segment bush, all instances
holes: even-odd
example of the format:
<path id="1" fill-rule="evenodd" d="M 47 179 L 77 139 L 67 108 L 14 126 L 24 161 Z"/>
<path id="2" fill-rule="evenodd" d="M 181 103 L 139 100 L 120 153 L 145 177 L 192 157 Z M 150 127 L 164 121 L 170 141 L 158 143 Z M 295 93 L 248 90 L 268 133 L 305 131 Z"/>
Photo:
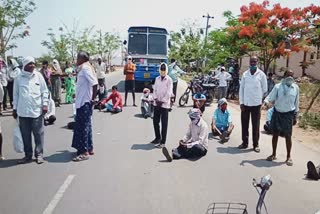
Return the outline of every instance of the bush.
<path id="1" fill-rule="evenodd" d="M 299 123 L 299 127 L 306 129 L 306 128 L 311 127 L 320 130 L 320 113 L 303 113 L 300 119 Z"/>

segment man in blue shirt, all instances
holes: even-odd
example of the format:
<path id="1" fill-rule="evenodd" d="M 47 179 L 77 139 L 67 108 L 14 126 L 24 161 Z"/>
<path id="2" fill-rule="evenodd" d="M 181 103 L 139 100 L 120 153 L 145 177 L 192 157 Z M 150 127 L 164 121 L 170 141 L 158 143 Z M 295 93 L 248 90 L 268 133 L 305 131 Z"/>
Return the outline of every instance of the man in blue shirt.
<path id="1" fill-rule="evenodd" d="M 174 97 L 172 99 L 172 103 L 175 103 L 177 90 L 178 81 L 178 77 L 180 74 L 184 74 L 186 73 L 182 70 L 180 68 L 177 64 L 176 60 L 175 59 L 171 59 L 171 63 L 168 67 L 168 76 L 172 79 L 173 83 L 173 91 Z"/>
<path id="2" fill-rule="evenodd" d="M 231 117 L 230 113 L 227 109 L 227 101 L 225 98 L 221 98 L 218 103 L 218 107 L 215 111 L 212 120 L 212 132 L 214 136 L 218 136 L 221 138 L 221 142 L 223 143 L 227 141 L 228 141 L 234 127 L 234 126 L 231 121 Z"/>
<path id="3" fill-rule="evenodd" d="M 272 91 L 265 100 L 265 104 L 274 103 L 274 111 L 272 115 L 271 124 L 271 128 L 273 132 L 272 145 L 273 149 L 273 153 L 267 159 L 268 161 L 272 161 L 276 159 L 276 152 L 279 134 L 281 133 L 284 135 L 286 140 L 287 154 L 286 164 L 291 167 L 293 164 L 291 157 L 292 139 L 291 140 L 292 132 L 292 126 L 294 125 L 299 109 L 299 89 L 298 85 L 294 83 L 293 73 L 294 72 L 290 70 L 285 73 L 284 78 L 280 83 L 276 84 Z"/>
<path id="4" fill-rule="evenodd" d="M 196 92 L 193 96 L 194 105 L 193 108 L 201 109 L 200 110 L 203 115 L 204 110 L 205 112 L 205 108 L 206 96 L 202 93 L 202 89 L 199 85 L 197 88 L 196 86 Z"/>

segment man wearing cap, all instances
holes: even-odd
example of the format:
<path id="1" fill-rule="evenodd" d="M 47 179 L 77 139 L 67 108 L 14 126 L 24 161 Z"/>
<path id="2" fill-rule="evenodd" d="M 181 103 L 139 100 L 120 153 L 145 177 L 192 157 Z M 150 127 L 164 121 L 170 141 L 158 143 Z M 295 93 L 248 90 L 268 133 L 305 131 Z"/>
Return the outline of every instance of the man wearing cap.
<path id="1" fill-rule="evenodd" d="M 227 108 L 227 100 L 224 98 L 223 98 L 218 101 L 218 107 L 215 111 L 212 120 L 212 134 L 215 136 L 219 136 L 221 139 L 221 143 L 227 142 L 233 130 L 234 126 L 231 121 L 231 115 L 228 109 Z"/>
<path id="2" fill-rule="evenodd" d="M 21 164 L 31 162 L 33 154 L 32 141 L 31 133 L 33 133 L 35 144 L 35 150 L 34 155 L 38 164 L 42 164 L 43 162 L 44 129 L 44 116 L 48 110 L 49 99 L 48 101 L 48 91 L 46 83 L 43 77 L 39 72 L 35 71 L 35 59 L 32 57 L 26 57 L 23 61 L 23 69 L 14 82 L 13 103 L 13 116 L 15 119 L 19 118 L 19 124 L 24 146 L 25 157 L 17 162 Z"/>
<path id="3" fill-rule="evenodd" d="M 220 69 L 220 73 L 215 76 L 214 78 L 219 80 L 218 93 L 218 99 L 226 98 L 227 96 L 227 92 L 228 86 L 227 81 L 232 79 L 232 77 L 230 73 L 226 72 L 226 70 L 224 66 L 223 65 Z"/>
<path id="4" fill-rule="evenodd" d="M 206 123 L 201 116 L 201 111 L 195 108 L 189 111 L 189 117 L 191 121 L 188 130 L 184 138 L 179 141 L 179 146 L 175 149 L 172 150 L 172 158 L 166 147 L 162 147 L 162 151 L 167 160 L 170 162 L 174 159 L 179 159 L 186 158 L 184 159 L 194 158 L 198 158 L 206 155 L 208 148 L 208 127 Z"/>
<path id="5" fill-rule="evenodd" d="M 135 101 L 135 80 L 134 75 L 136 68 L 135 64 L 132 61 L 132 57 L 130 56 L 127 57 L 127 62 L 124 68 L 124 74 L 126 75 L 125 82 L 125 102 L 124 106 L 128 105 L 127 104 L 127 96 L 129 91 L 133 92 L 132 93 L 133 101 L 133 106 L 136 106 Z"/>

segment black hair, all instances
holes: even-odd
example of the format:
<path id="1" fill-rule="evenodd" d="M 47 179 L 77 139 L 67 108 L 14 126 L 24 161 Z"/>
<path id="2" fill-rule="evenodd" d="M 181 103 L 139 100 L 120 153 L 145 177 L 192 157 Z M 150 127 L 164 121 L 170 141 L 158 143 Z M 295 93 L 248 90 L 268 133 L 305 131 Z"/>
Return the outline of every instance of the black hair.
<path id="1" fill-rule="evenodd" d="M 273 73 L 270 72 L 269 74 L 268 72 L 268 76 L 273 76 Z"/>
<path id="2" fill-rule="evenodd" d="M 48 65 L 50 63 L 46 60 L 44 60 L 43 62 L 42 60 L 42 65 Z"/>
<path id="3" fill-rule="evenodd" d="M 90 54 L 88 52 L 84 51 L 80 51 L 78 54 L 78 57 L 80 57 L 84 59 L 85 61 L 89 61 L 90 57 Z"/>
<path id="4" fill-rule="evenodd" d="M 115 84 L 113 87 L 112 85 L 112 90 L 118 90 L 117 86 Z"/>
<path id="5" fill-rule="evenodd" d="M 165 64 L 161 64 L 160 69 L 161 71 L 165 71 L 166 69 L 166 65 Z"/>
<path id="6" fill-rule="evenodd" d="M 174 63 L 176 61 L 173 57 L 171 60 L 171 63 Z"/>

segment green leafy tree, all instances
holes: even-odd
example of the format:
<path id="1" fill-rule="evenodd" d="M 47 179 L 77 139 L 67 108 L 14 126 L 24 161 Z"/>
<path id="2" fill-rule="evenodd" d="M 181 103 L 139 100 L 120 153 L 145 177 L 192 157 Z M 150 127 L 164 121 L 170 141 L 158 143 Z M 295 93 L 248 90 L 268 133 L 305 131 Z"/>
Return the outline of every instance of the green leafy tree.
<path id="1" fill-rule="evenodd" d="M 107 60 L 107 64 L 110 65 L 113 58 L 116 50 L 119 49 L 121 42 L 119 35 L 116 33 L 110 33 L 108 32 L 104 33 L 100 30 L 101 31 L 97 31 L 94 37 L 95 45 L 96 45 L 97 53 L 98 54 L 103 58 L 106 58 Z"/>
<path id="2" fill-rule="evenodd" d="M 30 0 L 1 0 L 0 3 L 0 55 L 5 58 L 5 52 L 18 46 L 13 42 L 19 38 L 23 38 L 29 35 L 29 31 L 30 27 L 27 26 L 25 20 L 36 8 L 34 1 Z"/>

